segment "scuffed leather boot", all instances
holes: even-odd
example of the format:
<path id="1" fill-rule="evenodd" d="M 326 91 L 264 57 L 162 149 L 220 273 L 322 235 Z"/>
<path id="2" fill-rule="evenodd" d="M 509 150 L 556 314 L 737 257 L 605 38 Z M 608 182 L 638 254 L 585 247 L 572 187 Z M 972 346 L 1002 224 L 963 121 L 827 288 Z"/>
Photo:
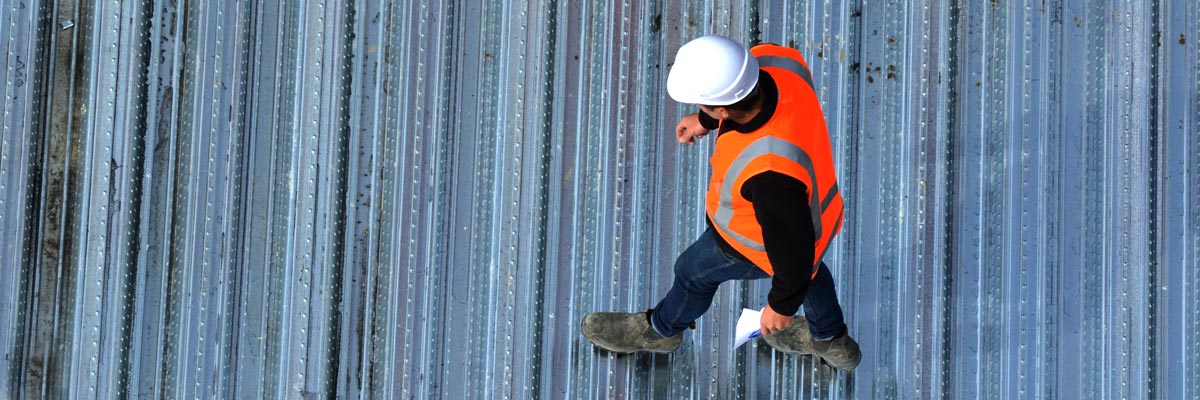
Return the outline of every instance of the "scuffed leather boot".
<path id="1" fill-rule="evenodd" d="M 812 341 L 806 318 L 798 314 L 793 320 L 792 324 L 788 327 L 774 334 L 761 336 L 772 347 L 777 350 L 785 353 L 794 354 L 815 354 L 812 348 Z"/>
<path id="2" fill-rule="evenodd" d="M 585 316 L 581 324 L 581 333 L 596 346 L 615 353 L 628 353 L 638 351 L 647 351 L 657 353 L 669 353 L 678 348 L 682 341 L 682 333 L 668 338 L 657 333 L 649 322 L 649 311 L 634 313 L 606 312 L 590 313 Z"/>
<path id="3" fill-rule="evenodd" d="M 812 340 L 811 344 L 813 353 L 819 356 L 832 366 L 845 371 L 853 371 L 861 360 L 861 352 L 857 343 L 848 333 L 847 329 L 844 326 L 839 336 L 827 341 Z"/>

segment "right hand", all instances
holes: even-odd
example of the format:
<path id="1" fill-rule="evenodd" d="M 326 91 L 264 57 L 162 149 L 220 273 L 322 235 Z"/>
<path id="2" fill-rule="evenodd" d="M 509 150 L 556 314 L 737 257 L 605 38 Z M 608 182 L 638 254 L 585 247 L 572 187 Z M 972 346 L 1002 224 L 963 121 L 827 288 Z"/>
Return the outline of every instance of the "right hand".
<path id="1" fill-rule="evenodd" d="M 677 141 L 681 144 L 687 143 L 690 144 L 695 144 L 695 139 L 705 137 L 710 131 L 702 126 L 697 113 L 693 113 L 682 117 L 676 128 L 676 133 Z"/>
<path id="2" fill-rule="evenodd" d="M 789 327 L 795 316 L 786 316 L 778 313 L 768 304 L 761 310 L 760 323 L 760 330 L 763 335 L 773 335 Z"/>

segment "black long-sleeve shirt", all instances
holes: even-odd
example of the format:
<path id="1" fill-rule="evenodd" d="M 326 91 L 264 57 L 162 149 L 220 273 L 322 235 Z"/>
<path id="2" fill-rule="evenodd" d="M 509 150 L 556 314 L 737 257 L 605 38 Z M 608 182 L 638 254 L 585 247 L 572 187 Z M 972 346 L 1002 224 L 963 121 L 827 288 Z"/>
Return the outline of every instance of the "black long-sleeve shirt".
<path id="1" fill-rule="evenodd" d="M 774 269 L 771 289 L 768 295 L 768 303 L 774 311 L 783 315 L 795 315 L 802 304 L 811 280 L 816 241 L 816 234 L 808 199 L 808 187 L 802 182 L 784 174 L 772 171 L 767 171 L 749 178 L 742 186 L 741 195 L 752 203 L 758 221 L 761 227 L 766 253 Z M 760 71 L 759 83 L 764 97 L 762 108 L 755 118 L 743 125 L 728 120 L 721 123 L 700 111 L 700 122 L 708 130 L 720 128 L 718 135 L 749 133 L 761 128 L 774 114 L 777 105 L 778 93 L 777 87 L 770 75 Z M 747 258 L 731 247 L 721 236 L 716 235 L 718 245 L 727 252 L 747 262 Z"/>

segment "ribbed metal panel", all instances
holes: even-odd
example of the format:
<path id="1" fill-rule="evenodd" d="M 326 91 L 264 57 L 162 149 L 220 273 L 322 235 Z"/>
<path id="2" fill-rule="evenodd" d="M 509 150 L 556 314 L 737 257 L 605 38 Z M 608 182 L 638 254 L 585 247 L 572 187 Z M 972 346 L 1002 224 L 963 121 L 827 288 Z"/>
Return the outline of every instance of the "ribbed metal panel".
<path id="1" fill-rule="evenodd" d="M 231 1 L 12 0 L 1 7 L 0 168 L 0 397 L 7 398 L 841 398 L 1200 398 L 1200 69 L 1200 2 L 1193 0 L 1022 2 L 553 1 L 265 0 Z M 810 358 L 782 355 L 760 342 L 731 350 L 736 312 L 764 305 L 769 282 L 729 283 L 676 354 L 617 356 L 595 350 L 577 331 L 583 313 L 650 308 L 671 286 L 673 259 L 701 232 L 711 138 L 695 146 L 676 145 L 670 131 L 687 108 L 668 99 L 663 86 L 676 49 L 689 38 L 709 33 L 796 46 L 808 59 L 832 136 L 847 210 L 846 225 L 827 256 L 852 333 L 862 345 L 864 360 L 854 373 L 833 372 Z"/>

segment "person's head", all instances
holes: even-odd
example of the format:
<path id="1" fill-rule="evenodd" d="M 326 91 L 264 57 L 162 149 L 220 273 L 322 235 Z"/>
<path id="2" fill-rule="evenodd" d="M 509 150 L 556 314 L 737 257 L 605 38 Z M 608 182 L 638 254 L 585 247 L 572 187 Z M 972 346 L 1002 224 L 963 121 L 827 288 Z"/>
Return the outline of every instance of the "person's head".
<path id="1" fill-rule="evenodd" d="M 761 93 L 757 87 L 759 68 L 756 58 L 742 45 L 728 38 L 719 36 L 703 36 L 684 44 L 679 50 L 668 76 L 667 88 L 670 96 L 678 102 L 700 105 L 701 109 L 710 116 L 719 119 L 734 118 L 750 112 L 760 103 Z"/>

